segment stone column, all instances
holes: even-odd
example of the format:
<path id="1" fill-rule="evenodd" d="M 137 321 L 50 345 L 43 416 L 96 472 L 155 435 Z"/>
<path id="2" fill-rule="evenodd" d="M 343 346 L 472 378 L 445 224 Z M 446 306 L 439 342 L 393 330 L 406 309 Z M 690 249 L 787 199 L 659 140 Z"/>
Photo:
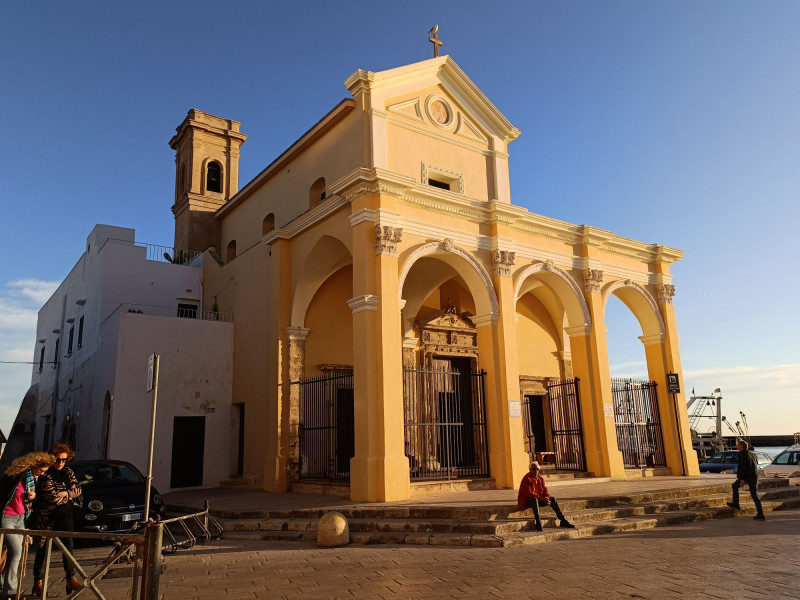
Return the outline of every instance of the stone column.
<path id="1" fill-rule="evenodd" d="M 350 492 L 353 501 L 392 501 L 410 498 L 409 462 L 404 452 L 404 439 L 401 316 L 399 300 L 397 244 L 401 241 L 402 232 L 399 228 L 376 225 L 367 220 L 353 225 L 353 290 L 355 295 L 348 303 L 353 312 L 354 348 L 355 455 L 351 460 Z M 369 201 L 363 197 L 352 203 L 354 213 Z"/>
<path id="2" fill-rule="evenodd" d="M 667 465 L 673 475 L 698 475 L 699 471 L 696 452 L 692 449 L 685 394 L 685 383 L 683 379 L 674 309 L 672 301 L 675 292 L 673 284 L 656 284 L 656 296 L 658 308 L 663 321 L 665 330 L 663 336 L 640 337 L 645 347 L 649 378 L 657 383 L 659 411 L 662 427 Z M 682 392 L 674 396 L 667 392 L 666 372 L 678 373 Z"/>
<path id="3" fill-rule="evenodd" d="M 580 397 L 584 434 L 584 444 L 587 462 L 587 470 L 598 476 L 608 476 L 615 480 L 624 480 L 624 463 L 622 455 L 618 448 L 613 406 L 613 398 L 606 340 L 606 329 L 604 321 L 604 304 L 600 289 L 603 278 L 602 270 L 588 269 L 584 273 L 584 294 L 592 325 L 580 325 L 566 328 L 570 339 L 573 373 L 580 381 Z"/>
<path id="4" fill-rule="evenodd" d="M 292 384 L 303 378 L 305 373 L 305 342 L 309 333 L 309 329 L 298 327 L 287 327 L 286 331 L 288 339 L 289 368 L 288 366 L 289 377 L 288 439 L 287 474 L 289 481 L 299 480 L 300 468 L 299 434 L 300 414 L 300 386 Z"/>

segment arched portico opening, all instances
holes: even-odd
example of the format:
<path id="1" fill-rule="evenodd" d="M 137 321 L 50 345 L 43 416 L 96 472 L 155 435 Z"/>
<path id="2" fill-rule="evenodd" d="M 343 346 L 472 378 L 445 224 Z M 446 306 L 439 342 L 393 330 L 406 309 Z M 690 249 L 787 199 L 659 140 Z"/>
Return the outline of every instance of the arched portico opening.
<path id="1" fill-rule="evenodd" d="M 604 320 L 607 330 L 607 342 L 617 443 L 626 468 L 663 467 L 667 462 L 662 424 L 668 407 L 665 390 L 659 390 L 656 381 L 662 378 L 665 370 L 662 349 L 664 334 L 664 324 L 654 298 L 642 285 L 627 280 L 611 282 L 602 291 L 604 302 Z"/>
<path id="2" fill-rule="evenodd" d="M 315 243 L 303 260 L 292 295 L 291 326 L 287 329 L 289 370 L 288 428 L 289 432 L 288 470 L 290 479 L 308 478 L 319 479 L 349 479 L 350 460 L 354 454 L 353 337 L 353 317 L 348 302 L 353 296 L 352 254 L 342 242 L 330 236 L 323 235 Z"/>
<path id="3" fill-rule="evenodd" d="M 515 276 L 516 335 L 525 450 L 534 458 L 545 461 L 565 470 L 587 470 L 583 436 L 583 409 L 579 386 L 573 370 L 571 340 L 568 331 L 586 331 L 591 323 L 589 311 L 579 286 L 569 274 L 550 262 L 542 262 L 525 267 Z"/>
<path id="4" fill-rule="evenodd" d="M 416 248 L 405 257 L 399 280 L 402 311 L 401 325 L 403 337 L 405 453 L 409 460 L 412 480 L 489 476 L 488 427 L 483 373 L 480 368 L 480 351 L 478 324 L 491 323 L 497 314 L 498 302 L 490 277 L 480 262 L 470 253 L 447 240 L 441 243 L 431 243 Z"/>

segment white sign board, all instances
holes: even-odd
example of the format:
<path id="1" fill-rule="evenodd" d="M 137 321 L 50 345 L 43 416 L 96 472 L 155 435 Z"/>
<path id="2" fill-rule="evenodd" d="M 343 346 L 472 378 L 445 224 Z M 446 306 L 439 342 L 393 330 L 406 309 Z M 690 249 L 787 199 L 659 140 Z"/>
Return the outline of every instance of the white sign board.
<path id="1" fill-rule="evenodd" d="M 509 417 L 521 417 L 521 401 L 509 401 Z"/>
<path id="2" fill-rule="evenodd" d="M 603 404 L 604 410 L 604 417 L 607 418 L 614 418 L 613 405 L 612 403 L 605 403 Z"/>
<path id="3" fill-rule="evenodd" d="M 154 382 L 154 370 L 155 354 L 151 354 L 148 360 L 147 377 L 147 386 L 146 391 L 149 392 L 153 390 Z"/>

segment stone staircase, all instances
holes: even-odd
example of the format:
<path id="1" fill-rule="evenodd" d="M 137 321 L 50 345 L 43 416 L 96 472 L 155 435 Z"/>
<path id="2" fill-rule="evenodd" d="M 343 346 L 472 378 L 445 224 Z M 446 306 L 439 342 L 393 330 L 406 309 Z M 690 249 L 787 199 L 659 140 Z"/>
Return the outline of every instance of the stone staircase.
<path id="1" fill-rule="evenodd" d="M 348 518 L 351 544 L 399 544 L 498 547 L 513 547 L 565 539 L 682 524 L 715 518 L 723 518 L 756 514 L 746 490 L 741 494 L 742 510 L 736 511 L 725 505 L 730 499 L 730 481 L 698 488 L 655 491 L 625 496 L 613 496 L 582 499 L 558 499 L 562 509 L 576 529 L 560 529 L 551 509 L 541 509 L 544 532 L 534 531 L 532 510 L 519 510 L 510 505 L 471 508 L 416 505 L 378 506 L 364 505 L 335 508 Z M 249 511 L 235 514 L 224 511 L 211 511 L 221 519 L 226 539 L 253 539 L 279 541 L 316 542 L 316 522 L 328 509 L 303 509 L 297 510 Z M 784 479 L 762 479 L 759 483 L 759 492 L 766 513 L 800 507 L 800 487 Z"/>

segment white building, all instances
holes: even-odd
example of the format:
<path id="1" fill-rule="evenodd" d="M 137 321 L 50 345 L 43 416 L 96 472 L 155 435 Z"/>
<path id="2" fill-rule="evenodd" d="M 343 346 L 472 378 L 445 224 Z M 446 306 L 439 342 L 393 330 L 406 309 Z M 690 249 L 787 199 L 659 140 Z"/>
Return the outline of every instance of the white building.
<path id="1" fill-rule="evenodd" d="M 151 420 L 152 393 L 146 391 L 148 357 L 155 352 L 161 358 L 153 471 L 155 484 L 162 492 L 179 487 L 215 486 L 237 470 L 237 452 L 229 448 L 231 424 L 232 322 L 213 307 L 202 307 L 202 257 L 171 257 L 169 248 L 136 244 L 133 229 L 97 225 L 88 237 L 85 252 L 56 291 L 39 312 L 31 389 L 25 399 L 34 406 L 22 409 L 13 433 L 28 438 L 26 450 L 49 447 L 53 442 L 66 441 L 76 450 L 76 459 L 110 458 L 130 461 L 144 471 L 147 463 Z"/>

